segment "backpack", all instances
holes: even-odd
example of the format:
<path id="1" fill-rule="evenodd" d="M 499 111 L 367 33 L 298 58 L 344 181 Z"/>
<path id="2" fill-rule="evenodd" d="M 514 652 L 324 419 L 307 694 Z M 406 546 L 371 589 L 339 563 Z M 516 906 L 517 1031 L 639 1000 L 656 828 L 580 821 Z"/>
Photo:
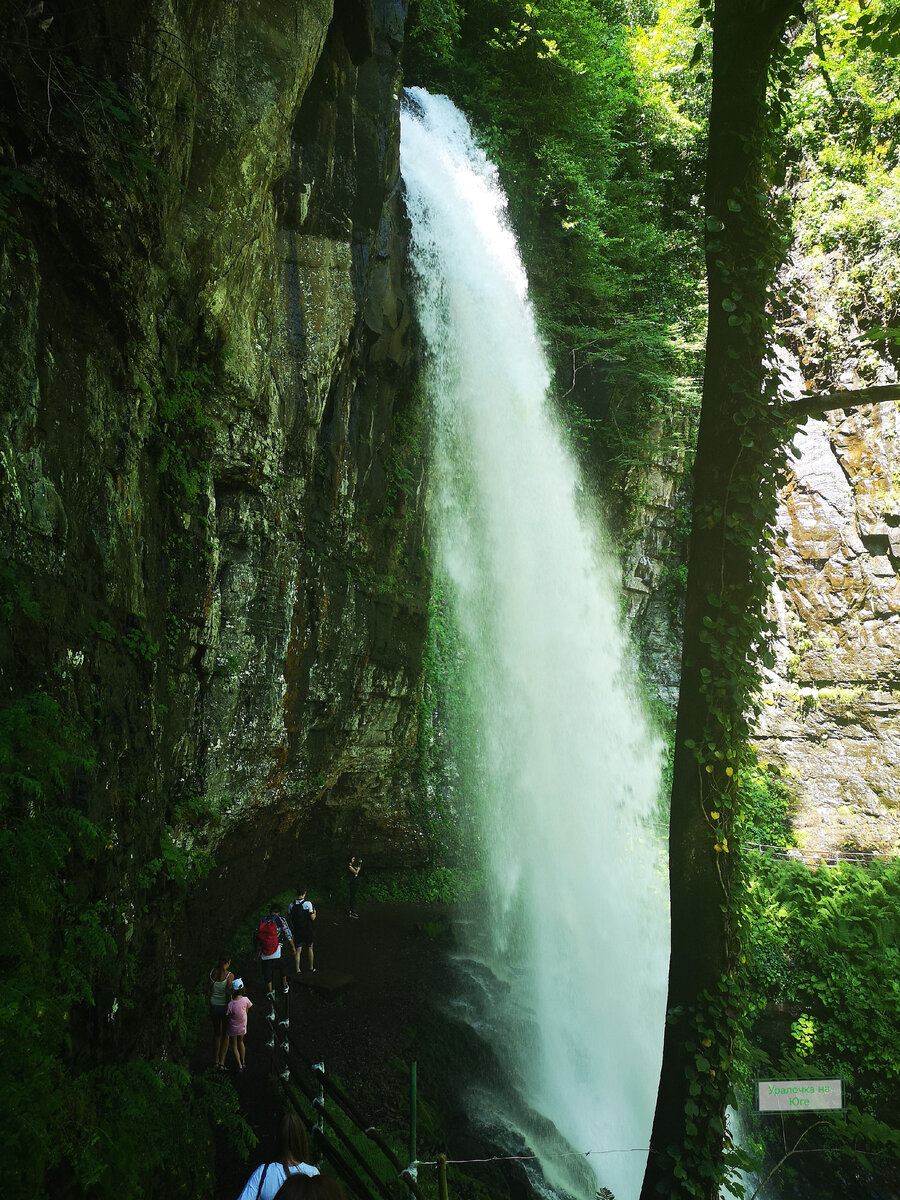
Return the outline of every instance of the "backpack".
<path id="1" fill-rule="evenodd" d="M 256 932 L 256 941 L 262 955 L 267 957 L 275 954 L 279 944 L 278 928 L 274 920 L 267 918 L 259 923 Z"/>
<path id="2" fill-rule="evenodd" d="M 310 934 L 312 924 L 309 910 L 305 908 L 303 901 L 293 900 L 289 906 L 288 912 L 292 928 L 296 938 L 302 939 Z"/>

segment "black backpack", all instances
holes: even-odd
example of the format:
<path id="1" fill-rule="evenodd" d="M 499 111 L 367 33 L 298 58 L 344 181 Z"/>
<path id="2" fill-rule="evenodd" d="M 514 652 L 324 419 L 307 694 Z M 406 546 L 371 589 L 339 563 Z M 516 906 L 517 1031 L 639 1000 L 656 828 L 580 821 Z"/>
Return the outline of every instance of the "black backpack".
<path id="1" fill-rule="evenodd" d="M 312 924 L 309 911 L 303 907 L 305 902 L 300 900 L 293 900 L 288 907 L 288 914 L 291 926 L 296 940 L 308 939 Z"/>

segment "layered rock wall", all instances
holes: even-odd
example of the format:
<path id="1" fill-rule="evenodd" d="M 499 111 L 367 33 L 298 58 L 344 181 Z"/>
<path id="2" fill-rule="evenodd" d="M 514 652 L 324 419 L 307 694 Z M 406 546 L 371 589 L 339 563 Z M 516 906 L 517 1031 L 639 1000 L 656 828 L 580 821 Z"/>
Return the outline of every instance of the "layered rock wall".
<path id="1" fill-rule="evenodd" d="M 780 496 L 772 548 L 776 575 L 769 608 L 777 627 L 775 667 L 765 682 L 762 711 L 755 734 L 762 758 L 779 764 L 797 800 L 793 821 L 798 843 L 810 856 L 863 851 L 882 853 L 900 850 L 900 783 L 896 770 L 900 743 L 900 484 L 896 459 L 900 420 L 895 402 L 854 406 L 852 391 L 863 386 L 897 383 L 896 348 L 864 332 L 896 323 L 896 300 L 888 282 L 896 276 L 897 262 L 887 245 L 882 256 L 861 256 L 840 243 L 827 252 L 792 254 L 784 278 L 805 303 L 788 315 L 782 330 L 789 348 L 783 363 L 794 392 L 847 392 L 847 408 L 805 423 L 788 452 L 788 478 Z"/>
<path id="2" fill-rule="evenodd" d="M 887 850 L 900 844 L 900 782 L 896 770 L 900 749 L 900 502 L 894 450 L 900 430 L 896 405 L 882 403 L 808 422 L 796 440 L 777 518 L 779 577 L 772 591 L 772 608 L 779 630 L 775 671 L 765 687 L 763 709 L 756 735 L 763 757 L 782 764 L 800 803 L 793 821 L 800 845 L 815 852 L 861 849 Z"/>
<path id="3" fill-rule="evenodd" d="M 6 71 L 2 97 L 3 203 L 0 209 L 0 513 L 7 636 L 0 649 L 4 701 L 25 714 L 39 694 L 59 702 L 67 731 L 43 731 L 52 744 L 75 738 L 85 750 L 82 768 L 68 767 L 59 785 L 105 833 L 104 860 L 73 869 L 83 901 L 106 897 L 112 933 L 138 975 L 173 959 L 172 929 L 185 926 L 183 879 L 193 880 L 193 922 L 202 921 L 208 950 L 252 904 L 354 848 L 389 844 L 398 861 L 416 862 L 418 840 L 410 812 L 427 588 L 423 548 L 421 422 L 414 385 L 398 166 L 400 51 L 405 13 L 404 0 L 226 3 L 144 0 L 131 6 L 96 5 L 38 23 L 40 5 L 4 19 Z M 123 966 L 112 965 L 98 992 L 110 999 L 125 986 Z M 210 854 L 217 866 L 203 881 L 193 876 Z"/>

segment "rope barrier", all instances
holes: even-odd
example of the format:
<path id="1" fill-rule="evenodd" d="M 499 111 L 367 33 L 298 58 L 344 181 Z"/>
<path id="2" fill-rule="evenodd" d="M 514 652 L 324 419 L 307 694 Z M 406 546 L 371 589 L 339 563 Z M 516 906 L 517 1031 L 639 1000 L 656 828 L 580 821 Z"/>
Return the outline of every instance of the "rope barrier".
<path id="1" fill-rule="evenodd" d="M 836 850 L 832 851 L 808 850 L 797 847 L 788 847 L 756 842 L 742 842 L 743 848 L 787 859 L 807 861 L 823 861 L 829 864 L 842 861 L 853 862 L 871 862 L 882 859 L 887 860 L 898 857 L 900 851 L 894 848 L 882 850 Z"/>
<path id="2" fill-rule="evenodd" d="M 616 1149 L 560 1152 L 556 1154 L 492 1156 L 483 1158 L 454 1159 L 446 1158 L 447 1165 L 458 1165 L 515 1161 L 528 1161 L 583 1157 L 630 1153 L 649 1153 L 650 1148 L 631 1148 L 627 1149 Z M 417 1160 L 417 1166 L 439 1166 L 438 1160 Z"/>

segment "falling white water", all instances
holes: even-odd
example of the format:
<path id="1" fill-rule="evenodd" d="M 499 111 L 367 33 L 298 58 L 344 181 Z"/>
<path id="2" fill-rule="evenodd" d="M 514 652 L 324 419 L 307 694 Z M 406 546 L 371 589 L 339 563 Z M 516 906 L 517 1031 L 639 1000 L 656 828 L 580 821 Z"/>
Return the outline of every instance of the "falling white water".
<path id="1" fill-rule="evenodd" d="M 448 99 L 412 89 L 402 119 L 401 163 L 412 227 L 418 315 L 426 341 L 433 430 L 431 521 L 435 552 L 457 622 L 479 736 L 479 821 L 491 895 L 481 919 L 482 942 L 473 950 L 495 984 L 483 1021 L 529 1109 L 545 1119 L 518 1131 L 540 1155 L 546 1180 L 569 1194 L 594 1192 L 593 1177 L 573 1183 L 562 1149 L 587 1152 L 598 1181 L 622 1200 L 637 1200 L 643 1175 L 661 1060 L 668 954 L 668 912 L 657 819 L 660 750 L 631 687 L 626 638 L 620 627 L 615 575 L 605 557 L 598 522 L 546 402 L 549 375 L 527 296 L 527 283 L 494 167 L 474 143 L 465 119 Z M 493 1095 L 488 1101 L 508 1118 L 517 1106 Z"/>

